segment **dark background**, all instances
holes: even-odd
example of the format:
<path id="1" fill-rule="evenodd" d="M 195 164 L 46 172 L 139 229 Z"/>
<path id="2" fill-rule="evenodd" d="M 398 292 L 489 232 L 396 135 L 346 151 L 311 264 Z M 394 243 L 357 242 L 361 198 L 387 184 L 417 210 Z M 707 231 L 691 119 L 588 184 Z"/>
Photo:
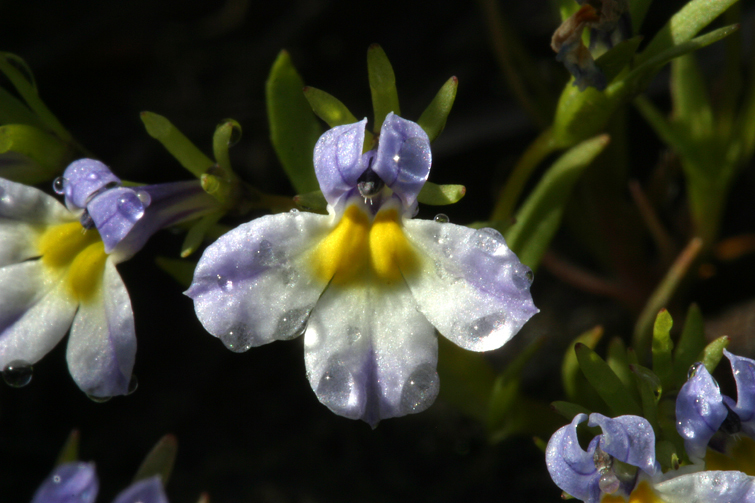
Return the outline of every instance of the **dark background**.
<path id="1" fill-rule="evenodd" d="M 124 178 L 153 183 L 190 177 L 144 130 L 138 114 L 145 109 L 166 116 L 208 154 L 215 125 L 229 116 L 241 122 L 244 137 L 230 152 L 235 171 L 265 192 L 293 195 L 269 143 L 264 97 L 264 81 L 280 49 L 287 49 L 305 82 L 337 96 L 357 117 L 372 116 L 365 52 L 370 43 L 380 43 L 395 67 L 403 117 L 416 120 L 442 84 L 453 74 L 460 78 L 458 97 L 444 134 L 435 142 L 432 182 L 466 184 L 468 197 L 444 211 L 456 224 L 486 219 L 505 174 L 538 130 L 513 99 L 494 58 L 480 5 L 472 1 L 360 2 L 341 0 L 262 1 L 139 0 L 100 2 L 39 0 L 24 2 L 0 2 L 0 49 L 21 55 L 34 71 L 42 98 L 74 136 Z M 167 489 L 171 502 L 193 502 L 206 490 L 214 502 L 557 501 L 559 491 L 546 475 L 543 456 L 527 437 L 490 445 L 483 426 L 440 400 L 423 414 L 384 421 L 377 429 L 336 416 L 318 402 L 305 377 L 302 341 L 280 342 L 235 355 L 203 330 L 180 286 L 153 264 L 155 255 L 177 256 L 182 237 L 162 232 L 142 252 L 119 268 L 133 300 L 139 347 L 135 369 L 140 385 L 135 394 L 98 405 L 85 397 L 70 379 L 65 364 L 65 341 L 36 365 L 32 383 L 23 390 L 0 386 L 0 501 L 28 501 L 39 483 L 48 474 L 68 433 L 75 427 L 81 431 L 81 459 L 96 461 L 101 487 L 99 502 L 109 501 L 128 484 L 144 455 L 163 434 L 172 433 L 179 439 L 178 459 Z M 599 322 L 612 334 L 631 334 L 632 315 L 611 301 L 580 293 L 541 271 L 532 289 L 541 312 L 513 342 L 490 357 L 500 367 L 536 336 L 547 335 L 553 343 L 528 366 L 526 390 L 547 402 L 559 398 L 558 363 L 568 340 Z M 545 1 L 499 2 L 557 94 L 568 76 L 555 62 L 548 42 L 559 20 Z M 630 112 L 632 135 L 643 147 L 632 151 L 632 164 L 641 178 L 663 149 L 634 113 Z M 642 31 L 651 35 L 684 2 L 656 1 Z M 713 294 L 700 293 L 705 312 L 717 312 L 744 295 L 736 287 L 723 302 Z M 734 215 L 751 204 L 752 176 L 733 197 Z M 650 90 L 662 105 L 666 85 L 662 74 Z M 438 210 L 429 208 L 419 216 L 430 217 Z"/>

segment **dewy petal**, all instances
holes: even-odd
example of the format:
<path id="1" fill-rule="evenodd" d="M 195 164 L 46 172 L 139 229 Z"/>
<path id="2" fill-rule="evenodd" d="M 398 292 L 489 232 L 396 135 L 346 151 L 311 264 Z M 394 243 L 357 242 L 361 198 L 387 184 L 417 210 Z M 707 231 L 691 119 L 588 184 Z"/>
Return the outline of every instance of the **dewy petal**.
<path id="1" fill-rule="evenodd" d="M 546 462 L 548 470 L 555 484 L 566 493 L 580 500 L 591 503 L 600 501 L 601 493 L 599 485 L 600 475 L 595 466 L 593 457 L 598 437 L 595 438 L 586 451 L 580 447 L 577 436 L 577 425 L 587 420 L 587 414 L 579 414 L 573 418 L 571 423 L 561 428 L 552 435 L 546 448 Z"/>
<path id="2" fill-rule="evenodd" d="M 404 232 L 409 241 L 425 254 L 419 273 L 404 276 L 420 310 L 441 334 L 463 348 L 475 351 L 486 351 L 498 348 L 510 339 L 538 310 L 534 305 L 530 292 L 532 273 L 506 245 L 501 234 L 492 229 L 476 230 L 461 226 L 425 220 L 404 220 Z"/>
<path id="3" fill-rule="evenodd" d="M 638 416 L 628 415 L 613 418 L 609 418 L 598 413 L 592 413 L 590 417 L 589 426 L 600 426 L 603 432 L 600 438 L 599 446 L 605 452 L 621 461 L 640 468 L 649 475 L 654 475 L 657 470 L 655 455 L 655 436 L 651 425 L 646 419 Z"/>
<path id="4" fill-rule="evenodd" d="M 328 232 L 332 225 L 332 218 L 305 212 L 296 212 L 265 216 L 240 226 L 222 236 L 206 249 L 195 270 L 193 282 L 185 294 L 193 299 L 197 316 L 208 332 L 220 338 L 229 349 L 241 351 L 273 341 L 292 338 L 302 334 L 308 318 L 320 295 L 327 285 L 310 274 L 304 263 L 306 252 Z"/>
<path id="5" fill-rule="evenodd" d="M 305 360 L 308 378 L 319 400 L 337 414 L 354 419 L 362 419 L 375 428 L 379 420 L 423 411 L 435 401 L 439 387 L 439 379 L 436 371 L 437 357 L 437 338 L 433 327 L 418 311 L 409 291 L 403 284 L 388 288 L 365 286 L 344 287 L 331 285 L 322 296 L 313 312 L 305 333 Z"/>
<path id="6" fill-rule="evenodd" d="M 362 151 L 364 142 L 364 135 L 367 119 L 348 125 L 337 126 L 326 131 L 317 141 L 314 152 L 314 162 L 315 172 L 323 194 L 328 203 L 333 207 L 337 207 L 348 198 L 349 193 L 356 188 L 358 179 L 367 168 L 363 163 Z"/>
<path id="7" fill-rule="evenodd" d="M 654 489 L 665 503 L 755 503 L 755 478 L 738 471 L 702 471 L 678 476 L 655 485 Z"/>
<path id="8" fill-rule="evenodd" d="M 63 276 L 57 277 L 51 276 L 50 270 L 44 267 L 41 261 L 28 261 L 0 268 L 0 343 L 0 370 L 10 363 L 18 360 L 33 364 L 38 361 L 56 345 L 67 332 L 76 311 L 77 303 L 68 292 Z"/>
<path id="9" fill-rule="evenodd" d="M 119 494 L 112 503 L 168 503 L 167 497 L 164 492 L 163 485 L 159 477 L 155 476 L 135 483 L 130 486 Z"/>
<path id="10" fill-rule="evenodd" d="M 38 255 L 36 243 L 43 228 L 48 225 L 73 221 L 77 219 L 62 205 L 52 197 L 35 188 L 12 182 L 4 179 L 0 179 L 0 266 L 16 263 Z"/>
<path id="11" fill-rule="evenodd" d="M 121 184 L 121 180 L 111 172 L 107 166 L 98 160 L 84 158 L 70 164 L 63 173 L 63 189 L 65 197 L 66 205 L 70 210 L 85 208 L 93 195 L 109 186 L 117 186 Z"/>
<path id="12" fill-rule="evenodd" d="M 405 208 L 411 208 L 415 204 L 418 194 L 428 177 L 431 165 L 431 151 L 429 138 L 424 130 L 416 123 L 402 118 L 392 112 L 387 115 L 381 128 L 377 153 L 372 169 L 401 199 Z"/>
<path id="13" fill-rule="evenodd" d="M 703 459 L 709 442 L 726 418 L 728 413 L 718 386 L 703 364 L 697 363 L 694 375 L 683 385 L 678 394 L 676 402 L 676 412 L 677 430 L 684 440 L 685 448 L 690 458 Z"/>
<path id="14" fill-rule="evenodd" d="M 105 267 L 101 287 L 93 299 L 81 303 L 73 322 L 67 348 L 67 359 L 70 373 L 77 384 L 85 393 L 97 397 L 108 397 L 127 393 L 135 358 L 136 344 L 133 314 L 129 296 L 124 284 L 112 261 L 108 259 L 105 263 Z"/>
<path id="15" fill-rule="evenodd" d="M 113 249 L 131 230 L 140 218 L 144 217 L 145 206 L 133 189 L 120 187 L 108 190 L 94 197 L 91 202 L 87 205 L 87 209 L 105 245 L 105 253 L 110 253 Z"/>
<path id="16" fill-rule="evenodd" d="M 724 353 L 730 361 L 732 371 L 737 387 L 737 399 L 736 406 L 733 410 L 738 415 L 742 425 L 742 430 L 751 437 L 755 439 L 755 362 L 751 359 L 737 356 L 724 349 Z"/>
<path id="17" fill-rule="evenodd" d="M 94 503 L 99 487 L 93 463 L 74 462 L 58 466 L 54 470 L 40 486 L 33 497 L 32 503 Z"/>

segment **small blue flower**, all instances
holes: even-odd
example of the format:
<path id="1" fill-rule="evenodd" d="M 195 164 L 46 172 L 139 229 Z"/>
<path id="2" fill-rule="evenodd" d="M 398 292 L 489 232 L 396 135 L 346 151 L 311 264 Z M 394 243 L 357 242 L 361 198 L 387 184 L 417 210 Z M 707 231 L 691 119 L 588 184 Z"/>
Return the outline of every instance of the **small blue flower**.
<path id="1" fill-rule="evenodd" d="M 236 352 L 278 340 L 288 340 L 304 334 L 305 360 L 308 379 L 319 400 L 337 414 L 376 425 L 382 419 L 420 412 L 434 403 L 438 390 L 436 330 L 463 348 L 478 351 L 494 350 L 507 342 L 536 311 L 530 294 L 531 272 L 508 248 L 501 234 L 492 229 L 475 230 L 447 223 L 411 219 L 417 212 L 417 195 L 430 174 L 431 152 L 428 137 L 419 125 L 390 113 L 383 123 L 376 149 L 363 152 L 366 121 L 335 127 L 321 135 L 314 152 L 315 172 L 328 205 L 329 216 L 298 212 L 266 216 L 236 228 L 209 246 L 198 263 L 191 288 L 185 293 L 194 300 L 197 316 L 207 330 Z"/>
<path id="2" fill-rule="evenodd" d="M 31 503 L 93 503 L 98 493 L 99 485 L 93 463 L 74 462 L 57 466 L 37 490 Z M 117 495 L 113 503 L 168 503 L 160 477 L 152 477 L 134 483 Z"/>

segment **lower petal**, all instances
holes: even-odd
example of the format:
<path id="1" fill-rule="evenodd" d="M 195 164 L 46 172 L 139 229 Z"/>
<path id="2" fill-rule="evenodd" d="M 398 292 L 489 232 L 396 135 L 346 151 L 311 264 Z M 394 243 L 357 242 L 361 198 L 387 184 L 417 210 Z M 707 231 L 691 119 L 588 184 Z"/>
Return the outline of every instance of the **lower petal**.
<path id="1" fill-rule="evenodd" d="M 92 299 L 81 304 L 73 322 L 67 349 L 67 359 L 70 373 L 77 384 L 85 393 L 97 397 L 106 397 L 127 394 L 135 358 L 136 344 L 134 321 L 129 295 L 121 278 L 111 260 L 106 260 L 102 287 Z"/>
<path id="2" fill-rule="evenodd" d="M 99 486 L 93 463 L 73 462 L 57 466 L 54 470 L 40 486 L 35 493 L 32 503 L 94 503 L 98 492 Z"/>
<path id="3" fill-rule="evenodd" d="M 744 503 L 755 503 L 755 478 L 738 471 L 704 471 L 679 476 L 658 484 L 653 487 L 665 503 L 727 503 L 731 502 Z"/>
<path id="4" fill-rule="evenodd" d="M 375 427 L 380 420 L 423 411 L 435 401 L 439 387 L 439 379 L 436 371 L 437 357 L 437 339 L 434 328 L 417 309 L 410 292 L 404 285 L 386 289 L 367 286 L 343 288 L 332 286 L 325 291 L 312 314 L 305 335 L 305 360 L 308 378 L 319 400 L 337 414 L 353 419 L 361 419 Z"/>

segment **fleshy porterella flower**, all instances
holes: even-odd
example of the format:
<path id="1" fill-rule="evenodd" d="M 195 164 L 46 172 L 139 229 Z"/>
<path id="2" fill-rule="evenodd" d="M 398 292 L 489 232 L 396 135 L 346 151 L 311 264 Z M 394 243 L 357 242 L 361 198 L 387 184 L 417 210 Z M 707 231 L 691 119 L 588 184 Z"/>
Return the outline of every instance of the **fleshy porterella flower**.
<path id="1" fill-rule="evenodd" d="M 93 463 L 71 462 L 56 467 L 40 486 L 32 499 L 32 503 L 95 503 L 99 488 L 99 484 Z M 134 483 L 117 495 L 113 503 L 168 503 L 160 477 L 154 476 Z"/>
<path id="2" fill-rule="evenodd" d="M 532 274 L 507 247 L 501 234 L 492 229 L 476 230 L 448 223 L 410 219 L 416 214 L 418 193 L 427 179 L 432 162 L 428 137 L 419 125 L 390 113 L 383 123 L 376 148 L 363 153 L 366 120 L 332 128 L 321 136 L 314 150 L 315 172 L 328 205 L 328 216 L 297 212 L 265 216 L 236 228 L 209 246 L 198 263 L 191 288 L 185 293 L 194 300 L 197 316 L 207 330 L 236 352 L 277 340 L 292 339 L 304 333 L 305 361 L 308 379 L 319 400 L 337 414 L 376 425 L 380 420 L 422 411 L 434 403 L 438 390 L 436 330 L 461 347 L 479 352 L 495 349 L 507 342 L 536 311 L 530 293 Z"/>
<path id="3" fill-rule="evenodd" d="M 115 265 L 133 256 L 158 229 L 201 214 L 215 206 L 215 201 L 202 190 L 198 182 L 184 182 L 127 188 L 99 161 L 84 159 L 72 163 L 54 185 L 56 192 L 64 194 L 67 208 L 52 197 L 34 188 L 0 179 L 0 340 L 0 368 L 13 373 L 37 362 L 57 344 L 70 329 L 67 352 L 69 370 L 76 384 L 90 396 L 104 398 L 128 393 L 136 349 L 133 314 L 128 293 Z"/>

